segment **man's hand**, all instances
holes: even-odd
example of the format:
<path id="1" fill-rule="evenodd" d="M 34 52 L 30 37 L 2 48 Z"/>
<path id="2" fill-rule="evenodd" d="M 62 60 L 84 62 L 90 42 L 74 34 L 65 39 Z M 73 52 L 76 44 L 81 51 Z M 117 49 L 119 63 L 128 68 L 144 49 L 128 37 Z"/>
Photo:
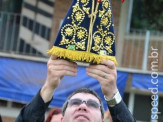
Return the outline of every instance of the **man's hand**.
<path id="1" fill-rule="evenodd" d="M 114 97 L 115 93 L 118 91 L 116 83 L 117 75 L 117 73 L 115 65 L 112 61 L 106 60 L 105 60 L 100 63 L 102 64 L 95 65 L 91 65 L 87 67 L 87 71 L 86 69 L 88 75 L 98 80 L 101 85 L 102 91 L 105 96 L 110 99 Z"/>
<path id="2" fill-rule="evenodd" d="M 50 88 L 55 89 L 59 84 L 62 78 L 66 75 L 75 76 L 77 72 L 77 67 L 76 63 L 61 59 L 57 59 L 57 57 L 55 56 L 51 56 L 47 64 L 47 71 L 48 69 L 47 73 L 48 71 L 47 76 L 46 83 Z"/>
<path id="3" fill-rule="evenodd" d="M 53 95 L 53 93 L 55 89 L 60 83 L 61 79 L 66 75 L 75 76 L 77 73 L 77 65 L 76 63 L 61 59 L 57 59 L 57 57 L 55 56 L 51 56 L 47 64 L 47 76 L 46 81 L 41 90 L 41 95 L 44 101 L 45 102 L 50 101 Z"/>

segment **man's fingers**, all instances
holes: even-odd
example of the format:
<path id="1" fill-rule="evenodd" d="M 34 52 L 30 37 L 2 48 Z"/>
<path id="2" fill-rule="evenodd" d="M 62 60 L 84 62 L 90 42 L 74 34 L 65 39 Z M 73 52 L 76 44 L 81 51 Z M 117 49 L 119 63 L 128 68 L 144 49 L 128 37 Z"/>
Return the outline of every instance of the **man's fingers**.
<path id="1" fill-rule="evenodd" d="M 108 73 L 110 73 L 111 72 L 109 68 L 107 67 L 105 66 L 107 65 L 91 65 L 87 67 L 88 71 L 90 68 L 90 71 L 95 71 L 98 73 L 98 71 L 103 71 L 103 72 Z M 99 70 L 97 71 L 95 70 Z"/>
<path id="2" fill-rule="evenodd" d="M 85 70 L 89 73 L 102 76 L 107 73 L 105 73 L 105 72 L 101 70 L 96 68 L 92 69 L 93 68 L 88 68 Z"/>
<path id="3" fill-rule="evenodd" d="M 54 62 L 54 65 L 63 65 L 61 64 L 74 67 L 78 66 L 77 65 L 75 62 L 71 62 L 63 59 L 56 59 L 58 60 Z"/>
<path id="4" fill-rule="evenodd" d="M 103 64 L 110 68 L 111 69 L 115 69 L 116 68 L 114 62 L 110 60 L 104 60 L 100 63 Z"/>
<path id="5" fill-rule="evenodd" d="M 108 80 L 103 77 L 97 74 L 91 73 L 92 72 L 87 72 L 88 75 L 96 79 L 100 82 L 101 86 L 104 82 L 106 80 Z M 103 82 L 101 82 L 102 80 Z"/>
<path id="6" fill-rule="evenodd" d="M 73 62 L 68 61 L 63 59 L 58 59 L 57 56 L 51 56 L 50 60 L 49 60 L 47 65 L 49 72 L 50 73 L 51 73 L 53 77 L 57 77 L 61 78 L 66 75 L 68 75 L 75 76 L 77 73 L 77 64 Z"/>
<path id="7" fill-rule="evenodd" d="M 50 59 L 53 60 L 57 59 L 57 56 L 53 55 L 52 56 L 51 54 Z"/>
<path id="8" fill-rule="evenodd" d="M 75 73 L 79 70 L 75 67 L 73 67 L 62 65 L 56 66 L 58 65 L 51 65 L 53 71 L 54 70 L 58 71 L 62 70 L 66 70 L 71 72 L 75 72 Z"/>
<path id="9" fill-rule="evenodd" d="M 98 80 L 102 80 L 102 81 L 106 79 L 109 80 L 113 80 L 111 78 L 115 75 L 108 73 L 107 73 L 103 71 L 96 69 L 91 70 L 93 69 L 87 69 L 86 72 L 87 70 L 87 74 L 89 74 L 93 77 Z"/>
<path id="10" fill-rule="evenodd" d="M 53 60 L 49 60 L 48 64 L 53 65 L 65 65 L 73 67 L 77 67 L 77 64 L 75 62 L 71 62 L 63 59 L 55 59 L 55 61 L 53 57 Z"/>
<path id="11" fill-rule="evenodd" d="M 67 75 L 72 76 L 76 76 L 77 72 L 74 72 L 66 70 L 62 70 L 55 72 L 55 74 L 56 76 L 61 77 Z"/>

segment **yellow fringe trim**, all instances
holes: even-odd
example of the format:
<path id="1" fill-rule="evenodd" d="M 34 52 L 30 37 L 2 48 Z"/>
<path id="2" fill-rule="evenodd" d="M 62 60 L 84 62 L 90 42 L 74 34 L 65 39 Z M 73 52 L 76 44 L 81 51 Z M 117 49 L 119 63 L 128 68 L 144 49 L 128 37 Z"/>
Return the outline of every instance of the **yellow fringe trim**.
<path id="1" fill-rule="evenodd" d="M 93 53 L 82 51 L 71 50 L 62 48 L 55 46 L 54 46 L 49 50 L 47 52 L 48 54 L 55 55 L 61 58 L 67 59 L 65 58 L 75 61 L 83 61 L 92 63 L 96 63 L 98 64 L 103 60 L 110 60 L 114 62 L 117 67 L 118 64 L 116 60 L 115 56 L 106 56 L 98 55 Z"/>

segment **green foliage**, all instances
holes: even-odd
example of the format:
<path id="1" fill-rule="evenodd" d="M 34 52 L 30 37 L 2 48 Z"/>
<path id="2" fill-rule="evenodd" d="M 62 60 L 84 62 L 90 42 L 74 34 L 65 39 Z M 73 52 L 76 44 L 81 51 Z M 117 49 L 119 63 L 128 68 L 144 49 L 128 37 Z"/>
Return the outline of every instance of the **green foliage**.
<path id="1" fill-rule="evenodd" d="M 163 9 L 162 11 L 163 0 L 134 0 L 133 9 L 132 17 L 131 28 L 140 29 L 144 29 L 155 30 L 162 31 L 163 33 Z"/>

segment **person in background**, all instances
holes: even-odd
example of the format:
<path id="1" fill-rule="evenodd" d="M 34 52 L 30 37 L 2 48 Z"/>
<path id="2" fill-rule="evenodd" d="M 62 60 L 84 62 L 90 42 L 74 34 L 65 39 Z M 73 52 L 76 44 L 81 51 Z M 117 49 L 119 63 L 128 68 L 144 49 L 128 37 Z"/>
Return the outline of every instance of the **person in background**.
<path id="1" fill-rule="evenodd" d="M 53 108 L 48 115 L 46 121 L 44 122 L 60 122 L 62 117 L 62 110 L 59 108 Z"/>
<path id="2" fill-rule="evenodd" d="M 109 109 L 105 111 L 104 116 L 104 122 L 113 122 Z"/>

